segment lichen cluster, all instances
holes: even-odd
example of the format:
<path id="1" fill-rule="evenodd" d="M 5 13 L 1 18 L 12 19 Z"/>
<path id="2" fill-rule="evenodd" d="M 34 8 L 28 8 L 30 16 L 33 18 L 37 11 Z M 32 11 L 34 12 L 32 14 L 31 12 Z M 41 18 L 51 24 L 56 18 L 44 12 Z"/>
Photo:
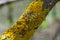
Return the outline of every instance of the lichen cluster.
<path id="1" fill-rule="evenodd" d="M 44 4 L 44 1 L 40 0 L 41 1 L 34 1 L 30 4 L 26 10 L 20 17 L 16 23 L 12 26 L 13 27 L 9 29 L 5 32 L 3 34 L 1 38 L 1 40 L 6 40 L 4 39 L 9 40 L 29 40 L 31 37 L 31 35 L 32 37 L 35 31 L 43 21 L 47 15 L 49 11 L 50 8 L 43 8 Z"/>

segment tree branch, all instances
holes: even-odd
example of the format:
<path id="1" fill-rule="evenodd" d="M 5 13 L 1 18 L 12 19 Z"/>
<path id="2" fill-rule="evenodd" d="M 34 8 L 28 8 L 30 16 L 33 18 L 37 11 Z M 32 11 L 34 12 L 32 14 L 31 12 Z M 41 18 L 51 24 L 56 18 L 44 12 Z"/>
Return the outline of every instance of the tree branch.
<path id="1" fill-rule="evenodd" d="M 39 1 L 34 1 L 30 4 L 26 10 L 20 17 L 16 23 L 11 27 L 13 28 L 8 29 L 3 35 L 1 39 L 5 40 L 9 40 L 7 39 L 12 40 L 29 40 L 31 37 L 31 35 L 32 37 L 35 31 L 41 24 L 46 17 L 50 11 L 54 6 L 57 2 L 59 0 L 37 0 Z"/>

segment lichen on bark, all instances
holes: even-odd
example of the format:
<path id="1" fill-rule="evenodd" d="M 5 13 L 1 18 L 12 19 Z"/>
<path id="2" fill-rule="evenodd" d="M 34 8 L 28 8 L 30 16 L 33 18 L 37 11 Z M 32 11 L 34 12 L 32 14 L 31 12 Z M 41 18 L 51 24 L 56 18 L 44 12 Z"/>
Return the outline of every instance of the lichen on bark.
<path id="1" fill-rule="evenodd" d="M 5 31 L 1 37 L 1 40 L 4 40 L 2 39 L 6 40 L 5 39 L 12 40 L 29 40 L 33 35 L 35 31 L 41 24 L 44 20 L 48 14 L 49 12 L 56 3 L 58 1 L 52 0 L 51 1 L 45 0 L 36 0 L 34 1 L 30 4 L 29 5 L 27 9 L 25 11 L 20 17 L 17 21 L 12 27 L 13 28 L 8 29 L 6 32 Z"/>

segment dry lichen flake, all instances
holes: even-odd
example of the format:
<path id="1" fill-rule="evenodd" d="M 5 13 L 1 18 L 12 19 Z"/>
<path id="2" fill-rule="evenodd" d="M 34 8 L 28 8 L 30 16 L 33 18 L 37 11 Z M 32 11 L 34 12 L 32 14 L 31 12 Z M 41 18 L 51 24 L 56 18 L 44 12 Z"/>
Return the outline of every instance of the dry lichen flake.
<path id="1" fill-rule="evenodd" d="M 12 28 L 8 29 L 6 32 L 3 33 L 3 35 L 1 37 L 0 40 L 29 40 L 34 33 L 36 29 L 39 27 L 40 24 L 42 23 L 46 16 L 46 17 L 50 9 L 50 7 L 48 7 L 48 5 L 44 6 L 45 5 L 45 1 L 39 0 L 39 1 L 34 1 L 28 7 L 26 10 L 20 17 L 17 22 L 12 26 Z M 44 6 L 44 7 L 43 6 Z"/>

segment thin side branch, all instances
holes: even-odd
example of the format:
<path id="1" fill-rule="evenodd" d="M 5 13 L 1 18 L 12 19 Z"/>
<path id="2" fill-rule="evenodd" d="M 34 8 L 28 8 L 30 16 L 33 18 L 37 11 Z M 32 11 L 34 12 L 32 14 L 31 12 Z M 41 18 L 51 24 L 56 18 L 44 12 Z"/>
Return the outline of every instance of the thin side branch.
<path id="1" fill-rule="evenodd" d="M 7 1 L 0 1 L 0 7 L 4 5 L 11 4 L 9 3 L 21 1 L 22 0 L 9 0 Z"/>

